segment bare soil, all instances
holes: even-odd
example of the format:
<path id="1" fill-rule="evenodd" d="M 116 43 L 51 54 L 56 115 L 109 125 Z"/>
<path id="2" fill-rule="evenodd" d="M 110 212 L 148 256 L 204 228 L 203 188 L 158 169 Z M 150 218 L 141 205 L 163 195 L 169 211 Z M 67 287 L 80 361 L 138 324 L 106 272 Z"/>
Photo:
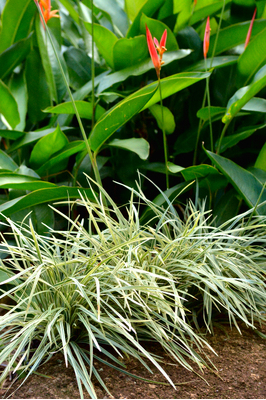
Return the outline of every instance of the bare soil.
<path id="1" fill-rule="evenodd" d="M 266 340 L 262 339 L 256 332 L 241 325 L 242 336 L 235 328 L 223 325 L 223 329 L 216 328 L 214 336 L 207 335 L 206 339 L 218 355 L 208 352 L 210 358 L 217 368 L 216 373 L 205 368 L 203 376 L 207 383 L 196 374 L 189 371 L 178 365 L 173 365 L 173 361 L 156 344 L 147 344 L 147 349 L 163 357 L 163 367 L 176 385 L 176 390 L 168 384 L 156 368 L 151 367 L 154 373 L 150 374 L 140 363 L 133 359 L 126 362 L 128 372 L 156 381 L 162 382 L 166 384 L 147 383 L 118 372 L 96 361 L 95 365 L 113 397 L 119 399 L 166 399 L 237 398 L 251 399 L 256 398 L 266 398 Z M 73 369 L 65 367 L 63 357 L 58 353 L 48 362 L 38 369 L 38 373 L 49 375 L 50 379 L 34 374 L 19 388 L 21 381 L 17 380 L 13 385 L 11 391 L 7 392 L 3 387 L 1 392 L 2 398 L 6 397 L 17 388 L 16 392 L 11 395 L 10 399 L 71 399 L 80 398 Z M 95 387 L 98 397 L 102 399 L 112 398 L 96 383 Z M 259 330 L 266 335 L 266 326 Z"/>

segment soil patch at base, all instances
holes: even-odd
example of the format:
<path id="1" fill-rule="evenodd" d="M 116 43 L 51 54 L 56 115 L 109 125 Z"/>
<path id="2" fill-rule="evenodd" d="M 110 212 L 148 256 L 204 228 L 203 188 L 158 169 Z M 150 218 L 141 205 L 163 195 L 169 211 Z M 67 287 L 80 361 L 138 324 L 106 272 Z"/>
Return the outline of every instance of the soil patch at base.
<path id="1" fill-rule="evenodd" d="M 214 336 L 207 335 L 206 339 L 215 351 L 217 356 L 209 351 L 206 353 L 217 368 L 216 374 L 205 367 L 203 376 L 207 383 L 196 374 L 187 370 L 179 365 L 175 365 L 169 356 L 165 354 L 163 350 L 156 345 L 147 342 L 146 349 L 162 357 L 163 361 L 162 366 L 176 385 L 176 391 L 172 386 L 146 382 L 130 377 L 96 361 L 95 366 L 100 374 L 113 397 L 119 399 L 167 399 L 236 398 L 266 398 L 266 340 L 260 337 L 254 330 L 241 326 L 241 336 L 237 329 L 223 326 L 223 330 L 215 327 Z M 34 374 L 20 387 L 22 380 L 17 380 L 7 394 L 2 388 L 2 396 L 7 398 L 16 388 L 17 390 L 8 398 L 15 399 L 71 399 L 80 398 L 74 372 L 71 367 L 66 368 L 61 354 L 57 354 L 45 364 L 39 368 L 37 372 L 51 377 L 47 378 Z M 126 362 L 128 372 L 154 381 L 167 383 L 156 367 L 150 366 L 154 373 L 150 374 L 137 360 L 131 359 Z M 113 398 L 96 383 L 95 388 L 98 398 L 105 399 Z M 259 330 L 266 335 L 266 326 Z"/>

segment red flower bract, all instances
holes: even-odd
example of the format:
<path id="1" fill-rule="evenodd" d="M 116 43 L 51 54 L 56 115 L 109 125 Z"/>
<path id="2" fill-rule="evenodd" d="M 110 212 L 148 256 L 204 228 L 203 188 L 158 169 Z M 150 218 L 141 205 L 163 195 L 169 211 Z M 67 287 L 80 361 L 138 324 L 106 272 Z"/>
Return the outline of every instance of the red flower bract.
<path id="1" fill-rule="evenodd" d="M 157 75 L 158 79 L 160 78 L 160 74 L 161 66 L 165 63 L 162 61 L 163 53 L 167 50 L 165 46 L 166 44 L 167 34 L 167 30 L 165 29 L 161 38 L 160 42 L 160 44 L 156 38 L 152 39 L 152 36 L 149 29 L 146 24 L 146 31 L 147 41 L 149 52 L 155 68 Z"/>
<path id="2" fill-rule="evenodd" d="M 249 28 L 248 32 L 246 37 L 245 44 L 244 48 L 246 48 L 250 40 L 251 35 L 252 31 L 253 25 L 255 18 L 257 10 L 257 8 L 255 8 L 255 10 L 253 14 L 253 15 Z"/>
<path id="3" fill-rule="evenodd" d="M 207 58 L 207 54 L 209 49 L 210 35 L 210 30 L 211 32 L 210 25 L 210 20 L 209 16 L 208 16 L 206 24 L 205 32 L 204 36 L 203 47 L 203 54 L 205 59 Z"/>
<path id="4" fill-rule="evenodd" d="M 58 10 L 55 10 L 51 11 L 51 0 L 34 0 L 37 6 L 38 4 L 41 11 L 41 12 L 46 23 L 47 23 L 49 19 L 54 18 L 52 17 L 60 18 L 58 14 L 57 16 Z M 41 16 L 40 17 L 41 21 L 44 26 Z"/>

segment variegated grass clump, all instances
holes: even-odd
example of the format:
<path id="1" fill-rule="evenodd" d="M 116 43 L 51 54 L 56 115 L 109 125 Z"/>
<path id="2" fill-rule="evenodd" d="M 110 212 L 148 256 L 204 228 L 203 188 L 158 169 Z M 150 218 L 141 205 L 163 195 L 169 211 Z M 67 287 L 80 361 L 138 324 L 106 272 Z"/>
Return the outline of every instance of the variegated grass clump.
<path id="1" fill-rule="evenodd" d="M 238 317 L 254 329 L 254 322 L 264 320 L 266 294 L 264 280 L 265 258 L 265 218 L 253 217 L 245 226 L 244 215 L 234 219 L 226 227 L 214 228 L 203 207 L 199 210 L 189 203 L 181 220 L 168 200 L 167 209 L 160 208 L 145 198 L 144 194 L 139 189 L 137 202 L 133 202 L 133 194 L 124 216 L 105 191 L 105 197 L 109 203 L 108 214 L 100 198 L 95 197 L 95 203 L 83 198 L 76 203 L 86 208 L 88 215 L 88 229 L 84 228 L 85 222 L 68 218 L 69 228 L 66 232 L 50 231 L 49 238 L 37 235 L 32 226 L 17 225 L 9 220 L 5 221 L 15 238 L 15 244 L 11 245 L 4 239 L 4 247 L 9 256 L 1 262 L 1 271 L 6 273 L 8 277 L 2 284 L 2 297 L 9 296 L 16 305 L 6 305 L 6 313 L 1 319 L 0 363 L 9 363 L 1 375 L 2 382 L 11 370 L 24 374 L 24 380 L 57 352 L 63 352 L 66 366 L 71 365 L 74 369 L 81 397 L 85 389 L 92 398 L 97 397 L 92 381 L 93 375 L 108 393 L 108 390 L 94 365 L 94 360 L 99 360 L 119 370 L 127 369 L 121 358 L 135 357 L 150 371 L 147 360 L 151 361 L 174 387 L 174 384 L 164 371 L 158 358 L 146 350 L 142 340 L 153 340 L 159 343 L 172 358 L 186 368 L 191 369 L 194 361 L 200 368 L 206 363 L 200 354 L 208 345 L 199 332 L 192 328 L 191 321 L 197 322 L 197 315 L 201 313 L 208 329 L 212 329 L 212 312 L 214 307 L 226 311 L 230 320 L 237 324 Z M 151 222 L 142 226 L 139 217 L 139 206 L 142 202 L 153 210 L 154 216 Z"/>

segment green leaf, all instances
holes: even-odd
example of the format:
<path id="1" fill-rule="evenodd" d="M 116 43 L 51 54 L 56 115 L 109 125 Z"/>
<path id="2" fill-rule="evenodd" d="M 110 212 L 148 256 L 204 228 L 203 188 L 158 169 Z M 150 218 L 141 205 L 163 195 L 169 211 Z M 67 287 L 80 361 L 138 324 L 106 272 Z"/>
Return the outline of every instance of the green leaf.
<path id="1" fill-rule="evenodd" d="M 101 117 L 95 125 L 89 138 L 89 142 L 92 150 L 98 152 L 100 148 L 111 135 L 119 128 L 123 125 L 136 114 L 140 111 L 153 95 L 157 89 L 157 84 L 153 84 L 145 87 L 134 93 L 114 106 Z"/>
<path id="2" fill-rule="evenodd" d="M 130 76 L 139 76 L 152 69 L 154 69 L 154 65 L 150 59 L 149 59 L 133 66 L 128 67 L 124 69 L 105 76 L 100 80 L 97 92 L 98 94 L 110 87 L 116 83 L 121 82 L 125 80 Z M 164 54 L 164 65 L 168 64 L 175 60 L 185 57 L 191 53 L 191 50 L 178 50 L 174 52 L 168 52 Z"/>
<path id="3" fill-rule="evenodd" d="M 143 7 L 147 0 L 125 0 L 125 9 L 128 16 L 129 20 L 134 21 L 135 18 L 142 7 Z"/>
<path id="4" fill-rule="evenodd" d="M 11 46 L 3 52 L 0 55 L 0 79 L 3 79 L 11 73 L 14 69 L 16 67 L 25 59 L 28 54 L 30 50 L 31 40 L 31 36 L 33 35 L 29 35 L 29 37 L 25 39 L 23 39 L 16 43 Z"/>
<path id="5" fill-rule="evenodd" d="M 22 175 L 12 172 L 0 172 L 0 188 L 3 189 L 10 189 L 31 190 L 29 191 L 50 187 L 56 187 L 53 183 L 40 180 L 37 180 L 36 178 L 29 176 Z"/>
<path id="6" fill-rule="evenodd" d="M 57 128 L 52 132 L 41 138 L 36 144 L 33 149 L 31 153 L 30 159 L 30 163 L 33 168 L 36 169 L 44 164 L 54 154 L 59 151 L 63 148 L 68 144 L 68 140 L 58 125 Z"/>
<path id="7" fill-rule="evenodd" d="M 114 30 L 123 36 L 125 36 L 128 28 L 128 23 L 127 16 L 123 9 L 121 8 L 116 0 L 108 0 L 108 2 L 105 1 L 107 0 L 94 0 L 94 5 L 99 9 L 104 11 L 110 15 L 113 24 L 115 29 Z"/>
<path id="8" fill-rule="evenodd" d="M 222 53 L 238 45 L 245 43 L 246 36 L 250 25 L 250 21 L 232 25 L 231 25 L 223 29 L 219 32 L 219 39 L 216 48 L 215 55 Z M 266 20 L 255 20 L 252 31 L 252 35 L 256 35 L 263 30 L 266 26 Z M 216 35 L 212 35 L 210 39 L 209 54 L 212 54 Z"/>
<path id="9" fill-rule="evenodd" d="M 260 151 L 255 163 L 254 167 L 266 171 L 266 142 Z"/>
<path id="10" fill-rule="evenodd" d="M 221 10 L 223 5 L 223 1 L 217 0 L 219 1 L 212 1 L 212 4 L 210 4 L 204 7 L 199 8 L 199 9 L 194 12 L 190 19 L 190 25 L 193 25 L 205 19 L 209 16 L 211 17 L 211 16 L 215 14 L 220 10 Z M 226 5 L 232 1 L 233 0 L 225 0 L 225 5 Z"/>
<path id="11" fill-rule="evenodd" d="M 111 31 L 103 26 L 98 24 L 94 24 L 94 39 L 97 47 L 100 53 L 103 57 L 107 64 L 113 69 L 114 69 L 114 63 L 113 48 L 118 39 L 117 38 Z M 88 22 L 83 21 L 85 27 L 90 34 L 91 34 L 91 24 Z"/>
<path id="12" fill-rule="evenodd" d="M 53 156 L 46 162 L 36 171 L 40 176 L 44 176 L 48 174 L 56 173 L 62 170 L 62 165 L 68 164 L 67 163 L 70 156 L 79 152 L 86 150 L 85 144 L 84 141 L 74 141 L 70 143 L 69 143 L 57 154 Z"/>
<path id="13" fill-rule="evenodd" d="M 184 167 L 182 167 L 171 162 L 168 162 L 167 165 L 168 170 L 172 173 L 175 174 L 181 172 L 183 169 L 184 171 Z"/>
<path id="14" fill-rule="evenodd" d="M 158 125 L 161 130 L 163 130 L 163 124 L 164 126 L 165 131 L 168 135 L 174 132 L 176 126 L 173 114 L 172 113 L 166 106 L 161 107 L 159 104 L 153 104 L 155 105 L 151 106 L 149 110 L 156 120 Z M 163 108 L 163 121 L 162 118 L 162 108 Z M 164 125 L 163 123 L 164 120 Z"/>
<path id="15" fill-rule="evenodd" d="M 14 171 L 18 168 L 18 165 L 14 162 L 12 158 L 7 155 L 4 151 L 0 150 L 0 170 L 3 169 L 7 170 Z"/>
<path id="16" fill-rule="evenodd" d="M 160 80 L 162 93 L 162 99 L 166 98 L 175 93 L 176 93 L 185 88 L 192 85 L 197 82 L 210 76 L 210 73 L 208 72 L 203 73 L 201 72 L 188 73 L 184 72 L 167 77 Z M 150 107 L 160 101 L 160 94 L 158 88 L 156 92 L 151 99 L 142 109 L 143 110 Z M 149 87 L 156 87 L 157 82 L 149 85 Z"/>
<path id="17" fill-rule="evenodd" d="M 197 117 L 203 120 L 204 121 L 208 121 L 210 116 L 212 120 L 213 121 L 217 119 L 220 119 L 224 114 L 226 110 L 226 108 L 224 107 L 217 107 L 211 106 L 209 112 L 209 107 L 205 107 L 200 109 L 197 113 Z"/>
<path id="18" fill-rule="evenodd" d="M 232 161 L 219 155 L 213 153 L 209 151 L 205 150 L 206 153 L 213 163 L 225 176 L 231 183 L 247 204 L 248 206 L 253 207 L 257 204 L 258 199 L 260 198 L 260 203 L 266 201 L 266 191 L 261 183 L 253 174 L 236 164 Z M 256 214 L 265 215 L 266 213 L 266 205 L 263 205 L 256 210 Z"/>
<path id="19" fill-rule="evenodd" d="M 24 146 L 30 144 L 31 144 L 37 141 L 41 138 L 55 131 L 55 128 L 47 128 L 49 129 L 44 129 L 37 131 L 25 133 L 23 133 L 23 137 L 19 138 L 17 141 L 12 144 L 8 150 L 8 152 L 12 152 L 19 149 Z M 62 131 L 66 131 L 70 128 L 62 128 Z"/>
<path id="20" fill-rule="evenodd" d="M 259 70 L 252 81 L 250 85 L 242 88 L 237 91 L 231 98 L 228 103 L 227 107 L 227 111 L 222 120 L 224 123 L 228 123 L 243 107 L 249 101 L 262 89 L 266 86 L 266 65 Z"/>
<path id="21" fill-rule="evenodd" d="M 187 68 L 186 67 L 186 71 L 206 71 L 206 63 L 207 65 L 207 69 L 210 69 L 211 67 L 216 69 L 224 67 L 235 64 L 238 60 L 239 57 L 234 55 L 230 56 L 231 55 L 226 55 L 224 56 L 219 56 L 212 58 L 214 59 L 208 58 L 205 60 L 201 60 L 191 66 Z"/>
<path id="22" fill-rule="evenodd" d="M 59 0 L 60 2 L 66 9 L 69 13 L 69 14 L 76 23 L 79 24 L 79 15 L 75 8 L 75 4 L 74 1 L 68 0 Z"/>
<path id="23" fill-rule="evenodd" d="M 133 38 L 122 38 L 116 41 L 113 48 L 113 54 L 114 66 L 115 70 L 120 70 L 128 67 L 129 66 L 134 66 L 142 61 L 147 58 L 148 51 L 147 44 L 145 36 L 141 35 L 142 36 L 137 36 Z"/>
<path id="24" fill-rule="evenodd" d="M 175 36 L 171 30 L 170 31 L 169 27 L 160 21 L 150 18 L 143 14 L 140 21 L 140 28 L 142 33 L 146 35 L 146 30 L 145 25 L 147 25 L 152 35 L 152 37 L 156 37 L 159 42 L 160 42 L 161 37 L 165 29 L 167 30 L 167 37 L 166 46 L 167 50 L 171 51 L 175 51 L 178 50 L 178 45 Z M 146 43 L 146 48 L 147 46 L 147 41 Z"/>
<path id="25" fill-rule="evenodd" d="M 85 198 L 86 196 L 92 201 L 94 201 L 94 197 L 90 189 L 84 189 L 73 187 L 63 186 L 58 187 L 53 187 L 36 190 L 24 196 L 19 197 L 4 203 L 0 205 L 0 211 L 3 215 L 8 216 L 16 212 L 20 211 L 24 209 L 33 207 L 39 204 L 49 203 L 50 204 L 57 201 L 62 200 L 76 199 L 80 198 L 80 192 Z"/>
<path id="26" fill-rule="evenodd" d="M 38 44 L 43 66 L 45 73 L 50 93 L 50 98 L 57 103 L 61 101 L 63 97 L 66 92 L 66 87 L 54 50 L 45 30 L 44 30 L 40 20 L 36 19 L 35 27 Z M 50 34 L 58 56 L 61 64 L 67 77 L 68 77 L 67 68 L 64 59 L 61 54 L 61 50 L 60 46 L 55 37 L 51 29 L 50 30 Z"/>
<path id="27" fill-rule="evenodd" d="M 91 80 L 91 61 L 87 54 L 84 50 L 70 46 L 64 53 L 64 58 L 65 58 L 68 69 L 70 81 L 70 85 L 75 88 L 79 88 L 89 81 Z"/>
<path id="28" fill-rule="evenodd" d="M 25 136 L 25 132 L 18 131 L 6 130 L 1 130 L 1 137 L 3 137 L 7 139 L 15 140 L 21 138 L 23 136 Z"/>
<path id="29" fill-rule="evenodd" d="M 46 116 L 41 110 L 45 108 L 50 105 L 49 89 L 46 82 L 46 78 L 38 50 L 36 47 L 33 47 L 31 51 L 26 60 L 26 78 L 28 94 L 28 114 L 30 121 L 34 124 L 45 118 Z M 38 99 L 38 101 L 35 100 Z"/>
<path id="30" fill-rule="evenodd" d="M 15 128 L 19 123 L 20 122 L 20 118 L 18 108 L 18 106 L 15 99 L 11 93 L 8 87 L 1 81 L 0 82 L 0 112 L 4 117 L 7 122 L 11 128 Z"/>
<path id="31" fill-rule="evenodd" d="M 12 214 L 11 218 L 14 222 L 18 223 L 22 222 L 29 225 L 31 220 L 31 222 L 35 230 L 39 235 L 43 235 L 47 236 L 47 232 L 49 235 L 49 230 L 47 227 L 53 228 L 55 220 L 55 214 L 53 210 L 46 204 L 40 204 L 30 208 L 26 208 Z"/>
<path id="32" fill-rule="evenodd" d="M 75 111 L 72 102 L 64 102 L 66 103 L 59 104 L 53 107 L 49 107 L 42 111 L 47 113 L 62 114 L 75 114 Z M 81 118 L 91 119 L 92 117 L 92 105 L 90 102 L 80 101 L 75 101 L 76 106 L 79 114 Z M 105 112 L 105 109 L 99 105 L 96 106 L 95 115 L 97 121 Z"/>
<path id="33" fill-rule="evenodd" d="M 245 127 L 245 130 L 240 132 L 223 138 L 221 144 L 220 148 L 220 152 L 223 152 L 229 148 L 234 146 L 239 142 L 247 138 L 253 134 L 258 128 L 253 128 L 248 130 L 247 131 Z M 218 141 L 215 145 L 215 150 L 218 146 Z"/>
<path id="34" fill-rule="evenodd" d="M 26 38 L 30 32 L 33 18 L 36 13 L 36 7 L 35 3 L 31 0 L 25 0 L 21 1 L 13 0 L 7 0 L 2 16 L 2 27 L 0 37 L 0 53 L 1 53 L 8 48 L 14 44 L 14 43 Z"/>
<path id="35" fill-rule="evenodd" d="M 25 70 L 23 69 L 18 73 L 14 73 L 9 81 L 9 87 L 11 92 L 15 99 L 18 106 L 18 109 L 20 117 L 20 123 L 14 128 L 17 130 L 23 131 L 25 128 L 26 122 L 26 118 L 28 109 L 27 105 L 28 101 L 28 96 L 25 75 Z M 2 131 L 1 134 L 2 136 Z"/>
<path id="36" fill-rule="evenodd" d="M 202 165 L 193 166 L 183 169 L 181 172 L 185 180 L 188 181 L 197 179 L 204 178 L 210 175 L 217 175 L 217 169 L 212 166 L 205 164 L 200 164 Z"/>
<path id="37" fill-rule="evenodd" d="M 108 143 L 108 146 L 116 147 L 128 150 L 133 152 L 137 154 L 142 160 L 146 160 L 148 158 L 149 154 L 149 148 L 150 148 L 149 144 L 145 139 L 141 138 L 132 138 L 130 139 L 122 139 L 124 140 L 115 139 Z"/>
<path id="38" fill-rule="evenodd" d="M 126 9 L 128 14 L 128 10 L 132 10 L 134 6 L 134 13 L 130 12 L 130 18 L 132 22 L 132 24 L 129 30 L 128 29 L 127 37 L 134 37 L 140 34 L 140 21 L 143 14 L 147 16 L 148 17 L 152 17 L 153 15 L 163 4 L 165 0 L 145 0 L 147 1 L 139 0 L 127 0 L 127 4 Z M 136 7 L 136 3 L 138 3 L 138 6 Z M 133 14 L 134 18 L 132 19 Z"/>
<path id="39" fill-rule="evenodd" d="M 238 87 L 244 86 L 248 84 L 248 83 L 257 71 L 265 64 L 266 58 L 266 28 L 256 35 L 256 36 L 248 45 L 245 50 L 239 58 L 237 66 L 237 78 L 236 83 Z"/>
<path id="40" fill-rule="evenodd" d="M 262 113 L 266 113 L 266 100 L 262 98 L 257 98 L 255 97 L 250 99 L 242 108 L 242 110 L 249 111 L 259 112 Z"/>

